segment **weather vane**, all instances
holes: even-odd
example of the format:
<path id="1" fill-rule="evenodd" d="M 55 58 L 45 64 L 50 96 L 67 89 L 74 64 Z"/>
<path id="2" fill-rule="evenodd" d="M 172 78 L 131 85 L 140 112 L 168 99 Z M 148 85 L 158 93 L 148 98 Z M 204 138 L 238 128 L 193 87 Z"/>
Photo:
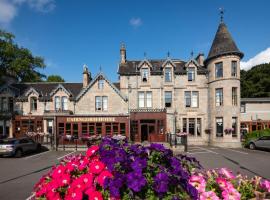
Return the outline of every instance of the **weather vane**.
<path id="1" fill-rule="evenodd" d="M 146 59 L 147 54 L 148 53 L 144 52 L 144 58 Z"/>
<path id="2" fill-rule="evenodd" d="M 223 22 L 225 10 L 222 6 L 220 9 L 219 7 L 220 15 L 221 22 Z"/>
<path id="3" fill-rule="evenodd" d="M 170 56 L 170 52 L 168 50 L 167 55 L 168 59 Z"/>
<path id="4" fill-rule="evenodd" d="M 102 68 L 101 64 L 99 68 L 100 72 L 102 72 Z"/>
<path id="5" fill-rule="evenodd" d="M 194 54 L 193 49 L 191 52 L 191 58 L 193 58 Z"/>

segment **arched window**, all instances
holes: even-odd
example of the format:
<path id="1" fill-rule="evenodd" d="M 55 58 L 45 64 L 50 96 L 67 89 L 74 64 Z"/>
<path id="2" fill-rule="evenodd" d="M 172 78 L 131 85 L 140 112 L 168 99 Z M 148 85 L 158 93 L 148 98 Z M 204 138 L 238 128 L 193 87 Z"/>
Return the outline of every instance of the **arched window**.
<path id="1" fill-rule="evenodd" d="M 37 97 L 31 97 L 30 100 L 30 110 L 32 111 L 36 111 L 37 109 Z"/>

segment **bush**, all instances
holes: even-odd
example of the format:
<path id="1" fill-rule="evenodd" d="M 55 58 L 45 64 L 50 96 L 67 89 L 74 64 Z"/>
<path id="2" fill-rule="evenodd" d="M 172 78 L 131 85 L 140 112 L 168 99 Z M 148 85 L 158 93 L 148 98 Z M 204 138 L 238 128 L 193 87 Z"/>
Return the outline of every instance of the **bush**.
<path id="1" fill-rule="evenodd" d="M 262 136 L 269 136 L 270 134 L 270 129 L 265 129 L 263 130 L 259 130 L 248 133 L 245 135 L 244 140 L 242 144 L 244 145 L 242 146 L 247 146 L 251 140 L 258 138 Z"/>

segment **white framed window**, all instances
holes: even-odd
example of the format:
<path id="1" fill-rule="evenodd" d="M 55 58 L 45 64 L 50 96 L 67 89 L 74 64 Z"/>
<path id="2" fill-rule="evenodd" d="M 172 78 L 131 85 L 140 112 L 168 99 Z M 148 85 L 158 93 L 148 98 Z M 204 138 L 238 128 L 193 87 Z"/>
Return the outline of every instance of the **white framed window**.
<path id="1" fill-rule="evenodd" d="M 217 63 L 215 65 L 215 77 L 218 78 L 224 77 L 223 76 L 223 63 L 221 62 Z"/>
<path id="2" fill-rule="evenodd" d="M 61 101 L 62 105 L 62 110 L 66 111 L 67 109 L 68 111 L 68 98 L 65 96 L 63 96 L 61 100 L 62 102 Z"/>
<path id="3" fill-rule="evenodd" d="M 108 97 L 106 96 L 96 96 L 95 99 L 95 103 L 96 111 L 107 111 L 108 109 Z"/>
<path id="4" fill-rule="evenodd" d="M 188 81 L 194 81 L 195 79 L 195 68 L 193 67 L 188 67 L 187 76 L 188 74 Z"/>
<path id="5" fill-rule="evenodd" d="M 237 106 L 237 87 L 232 87 L 232 105 Z"/>
<path id="6" fill-rule="evenodd" d="M 144 108 L 145 107 L 144 104 L 144 92 L 139 92 L 138 94 L 138 98 L 139 108 Z"/>
<path id="7" fill-rule="evenodd" d="M 141 74 L 142 82 L 147 82 L 149 77 L 149 69 L 147 68 L 142 68 L 141 70 Z"/>
<path id="8" fill-rule="evenodd" d="M 55 96 L 55 110 L 57 111 L 61 109 L 61 101 L 59 96 Z"/>
<path id="9" fill-rule="evenodd" d="M 185 91 L 185 107 L 192 107 L 194 108 L 199 107 L 199 92 L 197 91 Z"/>
<path id="10" fill-rule="evenodd" d="M 171 67 L 166 67 L 165 70 L 165 82 L 171 82 L 172 80 L 172 71 Z"/>
<path id="11" fill-rule="evenodd" d="M 146 106 L 147 108 L 151 108 L 152 106 L 152 92 L 146 92 Z"/>
<path id="12" fill-rule="evenodd" d="M 217 88 L 216 91 L 216 95 L 215 93 L 216 99 L 216 106 L 222 106 L 223 104 L 223 89 L 221 88 Z"/>
<path id="13" fill-rule="evenodd" d="M 172 105 L 172 92 L 170 91 L 165 91 L 165 107 L 171 107 Z"/>
<path id="14" fill-rule="evenodd" d="M 233 77 L 237 77 L 237 61 L 232 61 L 231 64 L 231 76 Z"/>
<path id="15" fill-rule="evenodd" d="M 232 137 L 237 137 L 237 117 L 232 117 L 232 130 L 233 128 L 232 133 Z"/>
<path id="16" fill-rule="evenodd" d="M 150 91 L 146 92 L 142 91 L 143 92 L 138 92 L 138 104 L 139 108 L 151 108 L 152 106 L 152 92 Z"/>
<path id="17" fill-rule="evenodd" d="M 30 100 L 30 110 L 32 111 L 36 111 L 37 109 L 37 97 L 31 97 Z"/>
<path id="18" fill-rule="evenodd" d="M 103 89 L 104 87 L 104 82 L 106 82 L 102 79 L 98 80 L 98 89 Z"/>
<path id="19" fill-rule="evenodd" d="M 108 97 L 107 96 L 103 96 L 102 99 L 102 101 L 103 111 L 107 111 L 108 109 Z"/>
<path id="20" fill-rule="evenodd" d="M 216 120 L 216 137 L 223 137 L 223 118 L 221 117 L 217 117 Z"/>

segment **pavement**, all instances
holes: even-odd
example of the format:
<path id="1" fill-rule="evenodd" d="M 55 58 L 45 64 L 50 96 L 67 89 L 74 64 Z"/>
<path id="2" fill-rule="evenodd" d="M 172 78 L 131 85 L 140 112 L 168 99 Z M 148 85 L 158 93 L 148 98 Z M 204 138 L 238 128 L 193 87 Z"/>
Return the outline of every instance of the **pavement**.
<path id="1" fill-rule="evenodd" d="M 65 155 L 80 153 L 75 151 L 47 151 L 36 154 L 29 155 L 21 158 L 0 158 L 0 200 L 25 200 L 30 196 L 34 186 L 39 180 L 41 176 L 47 173 L 53 165 L 56 165 Z M 243 174 L 250 176 L 258 175 L 268 179 L 270 179 L 270 152 L 255 150 L 254 151 L 247 149 L 229 149 L 213 147 L 194 146 L 188 148 L 187 155 L 197 158 L 206 169 L 225 167 L 232 169 L 235 173 L 240 172 Z"/>

